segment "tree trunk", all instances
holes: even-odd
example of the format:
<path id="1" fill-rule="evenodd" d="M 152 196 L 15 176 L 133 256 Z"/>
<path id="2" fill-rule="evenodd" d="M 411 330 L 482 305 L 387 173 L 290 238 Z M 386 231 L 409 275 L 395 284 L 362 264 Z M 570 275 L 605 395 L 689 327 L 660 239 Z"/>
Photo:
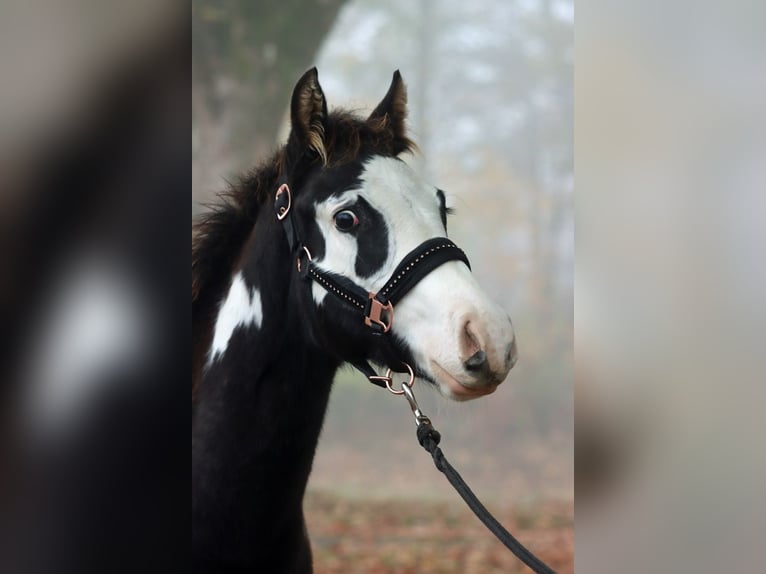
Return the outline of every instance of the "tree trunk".
<path id="1" fill-rule="evenodd" d="M 300 75 L 310 67 L 323 39 L 331 29 L 344 0 L 264 0 L 257 2 L 245 0 L 194 0 L 192 22 L 193 158 L 195 166 L 193 177 L 193 201 L 203 200 L 222 186 L 221 177 L 229 177 L 253 165 L 276 147 L 276 138 L 289 101 L 291 90 Z"/>

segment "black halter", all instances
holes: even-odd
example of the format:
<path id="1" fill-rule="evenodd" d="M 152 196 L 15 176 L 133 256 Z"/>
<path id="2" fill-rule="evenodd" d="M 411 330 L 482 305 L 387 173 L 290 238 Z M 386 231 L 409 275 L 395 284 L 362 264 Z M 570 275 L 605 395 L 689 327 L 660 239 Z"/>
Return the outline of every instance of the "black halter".
<path id="1" fill-rule="evenodd" d="M 296 259 L 296 266 L 302 277 L 316 281 L 326 290 L 348 305 L 352 306 L 359 312 L 361 321 L 376 335 L 385 335 L 390 331 L 394 320 L 394 306 L 420 281 L 429 273 L 446 262 L 455 260 L 464 262 L 470 268 L 470 264 L 466 255 L 459 247 L 446 237 L 432 238 L 422 243 L 404 257 L 385 284 L 376 292 L 368 291 L 345 276 L 322 270 L 313 263 L 309 248 L 304 244 L 292 219 L 292 198 L 289 186 L 284 182 L 276 192 L 274 207 L 276 216 L 283 226 L 291 253 Z M 375 370 L 365 361 L 351 363 L 374 383 L 380 386 L 386 386 L 376 376 Z"/>

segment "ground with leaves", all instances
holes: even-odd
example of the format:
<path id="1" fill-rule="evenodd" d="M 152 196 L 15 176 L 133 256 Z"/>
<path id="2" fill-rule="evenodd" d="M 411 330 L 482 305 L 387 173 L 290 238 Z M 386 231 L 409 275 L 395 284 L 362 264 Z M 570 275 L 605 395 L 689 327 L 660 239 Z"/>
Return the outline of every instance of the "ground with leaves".
<path id="1" fill-rule="evenodd" d="M 316 574 L 481 574 L 529 572 L 471 513 L 417 442 L 411 412 L 406 402 L 360 380 L 358 375 L 348 370 L 336 380 L 304 503 Z M 485 505 L 521 542 L 561 574 L 573 573 L 573 506 L 571 425 L 546 425 L 543 433 L 529 430 L 529 406 L 511 385 L 486 400 L 458 404 L 447 402 L 423 385 L 416 388 L 419 403 L 441 432 L 444 452 Z"/>
<path id="2" fill-rule="evenodd" d="M 305 504 L 307 521 L 313 549 L 315 574 L 413 574 L 417 573 L 484 574 L 530 571 L 498 542 L 460 501 L 420 501 L 397 499 L 371 500 L 333 494 L 326 491 L 308 491 Z M 491 508 L 497 518 L 532 551 L 561 574 L 573 573 L 574 529 L 571 503 L 548 503 L 525 509 Z"/>

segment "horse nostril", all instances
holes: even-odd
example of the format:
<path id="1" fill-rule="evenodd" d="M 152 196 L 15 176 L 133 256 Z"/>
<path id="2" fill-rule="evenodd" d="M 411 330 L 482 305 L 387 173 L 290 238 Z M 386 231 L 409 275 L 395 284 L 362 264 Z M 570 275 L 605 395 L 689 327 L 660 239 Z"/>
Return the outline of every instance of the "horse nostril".
<path id="1" fill-rule="evenodd" d="M 487 365 L 487 356 L 485 352 L 481 350 L 479 350 L 470 357 L 464 362 L 464 366 L 466 370 L 471 371 L 479 371 L 485 369 Z"/>

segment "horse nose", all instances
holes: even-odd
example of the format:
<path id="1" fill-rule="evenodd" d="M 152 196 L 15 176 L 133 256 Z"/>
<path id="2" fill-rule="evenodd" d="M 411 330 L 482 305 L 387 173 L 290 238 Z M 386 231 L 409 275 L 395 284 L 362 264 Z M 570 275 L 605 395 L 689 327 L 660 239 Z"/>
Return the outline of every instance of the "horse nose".
<path id="1" fill-rule="evenodd" d="M 496 382 L 504 379 L 508 372 L 515 364 L 517 360 L 517 347 L 514 332 L 490 335 L 487 326 L 473 316 L 465 318 L 459 342 L 461 362 L 466 372 L 479 381 Z M 509 336 L 502 343 L 503 335 Z"/>
<path id="2" fill-rule="evenodd" d="M 464 362 L 464 366 L 467 371 L 472 372 L 478 372 L 486 370 L 488 367 L 488 359 L 486 354 L 483 350 L 479 350 L 472 355 Z"/>

